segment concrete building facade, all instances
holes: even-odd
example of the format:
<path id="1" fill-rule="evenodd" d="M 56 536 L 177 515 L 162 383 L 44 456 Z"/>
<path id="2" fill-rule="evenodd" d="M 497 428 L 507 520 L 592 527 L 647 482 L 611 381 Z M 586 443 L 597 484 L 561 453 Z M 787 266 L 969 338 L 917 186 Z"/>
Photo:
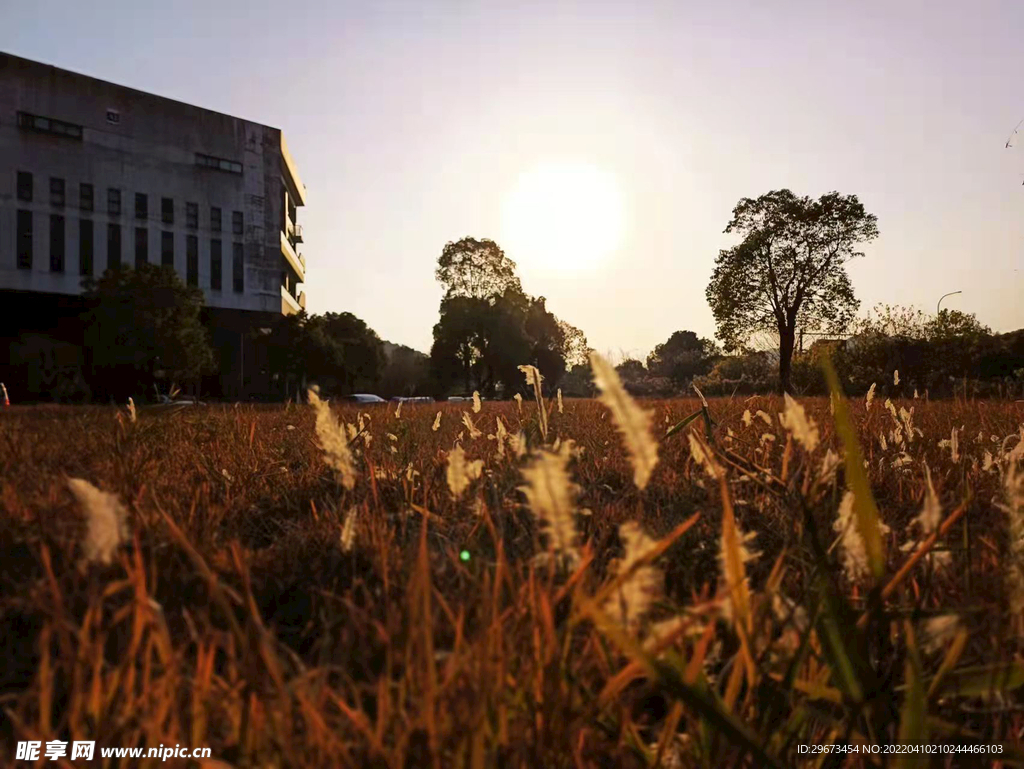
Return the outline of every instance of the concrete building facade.
<path id="1" fill-rule="evenodd" d="M 84 278 L 142 261 L 173 266 L 184 281 L 203 290 L 207 317 L 221 361 L 221 389 L 228 395 L 244 395 L 247 390 L 262 389 L 259 349 L 246 349 L 253 329 L 304 308 L 305 259 L 298 249 L 303 240 L 296 209 L 306 204 L 306 192 L 280 130 L 0 52 L 0 306 L 42 306 L 47 302 L 73 308 Z M 251 374 L 242 369 L 248 352 Z"/>

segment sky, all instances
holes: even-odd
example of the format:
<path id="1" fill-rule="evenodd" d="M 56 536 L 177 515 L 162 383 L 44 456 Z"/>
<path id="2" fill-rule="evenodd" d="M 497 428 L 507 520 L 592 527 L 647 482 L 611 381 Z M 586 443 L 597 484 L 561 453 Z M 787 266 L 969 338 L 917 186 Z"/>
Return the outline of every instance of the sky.
<path id="1" fill-rule="evenodd" d="M 880 236 L 849 269 L 863 313 L 876 303 L 914 305 L 932 313 L 941 294 L 958 290 L 942 307 L 970 312 L 998 332 L 1024 327 L 1024 125 L 1010 150 L 1003 145 L 1024 114 L 1024 3 L 891 0 L 828 4 L 817 0 L 690 2 L 324 2 L 243 0 L 95 3 L 0 0 L 0 50 L 284 129 L 309 197 L 298 218 L 304 225 L 308 311 L 351 311 L 390 341 L 429 351 L 442 290 L 432 275 L 444 243 L 468 236 L 520 244 L 522 232 L 509 232 L 508 202 L 524 175 L 553 164 L 589 167 L 614 180 L 622 226 L 613 251 L 576 269 L 553 268 L 541 253 L 508 249 L 529 294 L 546 296 L 549 310 L 582 329 L 596 350 L 642 357 L 680 328 L 712 337 L 716 327 L 704 295 L 718 251 L 737 242 L 723 231 L 738 200 L 782 188 L 813 197 L 832 190 L 856 195 L 878 219 Z"/>

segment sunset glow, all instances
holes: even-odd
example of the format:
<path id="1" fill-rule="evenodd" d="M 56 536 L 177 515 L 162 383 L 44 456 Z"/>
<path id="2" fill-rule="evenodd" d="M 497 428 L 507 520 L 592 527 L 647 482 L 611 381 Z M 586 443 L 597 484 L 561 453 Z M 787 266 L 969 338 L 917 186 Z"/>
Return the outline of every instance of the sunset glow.
<path id="1" fill-rule="evenodd" d="M 622 243 L 625 225 L 623 196 L 613 175 L 591 164 L 574 162 L 560 162 L 538 165 L 521 175 L 505 201 L 502 242 L 510 256 L 525 267 L 550 271 L 576 271 L 592 268 L 609 258 Z"/>

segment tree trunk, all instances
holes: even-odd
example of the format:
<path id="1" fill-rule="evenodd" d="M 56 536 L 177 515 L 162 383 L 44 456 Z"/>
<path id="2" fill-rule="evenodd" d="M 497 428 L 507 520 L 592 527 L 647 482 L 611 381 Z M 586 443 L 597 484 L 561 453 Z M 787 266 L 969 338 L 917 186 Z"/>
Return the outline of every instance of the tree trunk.
<path id="1" fill-rule="evenodd" d="M 795 327 L 780 328 L 780 342 L 779 351 L 780 355 L 779 368 L 779 394 L 792 393 L 791 374 L 792 359 L 795 343 Z"/>

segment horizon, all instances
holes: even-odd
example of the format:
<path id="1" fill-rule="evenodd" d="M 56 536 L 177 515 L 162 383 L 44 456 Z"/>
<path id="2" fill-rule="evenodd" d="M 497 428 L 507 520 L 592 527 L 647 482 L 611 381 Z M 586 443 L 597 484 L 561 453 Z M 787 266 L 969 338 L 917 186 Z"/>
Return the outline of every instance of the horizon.
<path id="1" fill-rule="evenodd" d="M 586 334 L 591 347 L 641 359 L 678 329 L 714 338 L 715 326 L 704 294 L 718 250 L 738 241 L 722 233 L 738 200 L 782 188 L 814 197 L 831 190 L 856 195 L 878 219 L 880 235 L 849 268 L 862 315 L 877 303 L 911 305 L 931 314 L 940 295 L 957 290 L 942 306 L 971 313 L 998 333 L 1024 326 L 1019 302 L 1023 147 L 1003 147 L 1024 112 L 1004 84 L 1024 61 L 1013 39 L 1024 9 L 991 1 L 974 10 L 871 3 L 854 10 L 791 2 L 783 15 L 740 2 L 721 8 L 655 6 L 640 10 L 621 4 L 487 10 L 456 4 L 405 8 L 400 3 L 340 9 L 311 3 L 305 15 L 292 6 L 288 25 L 274 24 L 276 9 L 224 4 L 212 9 L 190 1 L 172 9 L 121 7 L 98 11 L 43 2 L 11 10 L 0 48 L 19 56 L 282 129 L 311 196 L 299 219 L 305 227 L 309 312 L 352 312 L 388 341 L 428 353 L 442 291 L 432 275 L 444 243 L 468 236 L 494 239 L 517 264 L 524 289 Z M 570 218 L 578 238 L 558 242 L 580 252 L 556 269 L 545 265 L 546 229 Z M 57 9 L 73 35 L 51 27 Z M 99 48 L 93 41 L 117 38 L 118 46 Z M 159 37 L 133 34 L 137 29 L 160 29 Z M 262 56 L 270 45 L 282 56 Z M 197 33 L 194 18 L 208 20 Z"/>

